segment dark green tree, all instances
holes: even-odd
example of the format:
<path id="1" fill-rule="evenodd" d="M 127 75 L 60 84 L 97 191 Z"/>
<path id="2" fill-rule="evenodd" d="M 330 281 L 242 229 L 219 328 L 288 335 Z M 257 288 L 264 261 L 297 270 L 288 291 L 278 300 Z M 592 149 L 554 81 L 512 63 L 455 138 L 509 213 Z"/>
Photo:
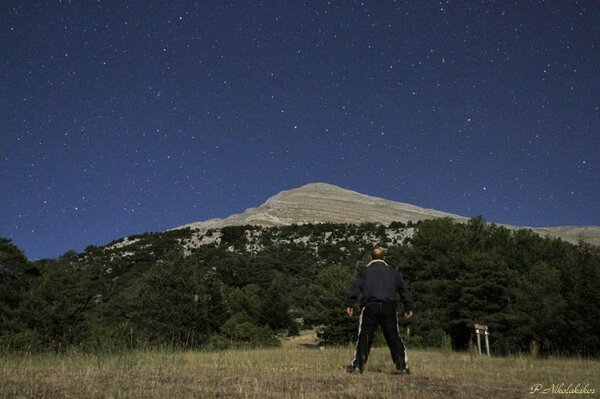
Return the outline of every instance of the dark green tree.
<path id="1" fill-rule="evenodd" d="M 304 321 L 305 325 L 311 325 L 319 328 L 318 336 L 323 344 L 344 344 L 352 341 L 356 338 L 357 328 L 357 318 L 347 318 L 343 304 L 345 292 L 349 286 L 354 275 L 353 270 L 339 265 L 332 265 L 322 270 L 317 277 L 316 282 L 301 290 L 306 300 L 304 313 L 305 317 Z"/>
<path id="2" fill-rule="evenodd" d="M 25 328 L 27 336 L 36 336 L 39 343 L 52 350 L 62 350 L 71 345 L 80 345 L 87 333 L 86 318 L 93 304 L 93 298 L 90 281 L 79 267 L 67 261 L 45 261 L 43 265 L 40 277 L 33 280 L 29 289 L 25 294 L 19 308 L 19 317 Z"/>
<path id="3" fill-rule="evenodd" d="M 214 274 L 203 272 L 191 262 L 187 261 L 180 253 L 171 252 L 149 269 L 143 276 L 139 293 L 139 299 L 134 321 L 150 343 L 163 346 L 186 347 L 199 347 L 204 343 L 210 334 L 218 331 L 220 324 L 226 316 L 226 310 L 223 303 L 220 283 Z"/>

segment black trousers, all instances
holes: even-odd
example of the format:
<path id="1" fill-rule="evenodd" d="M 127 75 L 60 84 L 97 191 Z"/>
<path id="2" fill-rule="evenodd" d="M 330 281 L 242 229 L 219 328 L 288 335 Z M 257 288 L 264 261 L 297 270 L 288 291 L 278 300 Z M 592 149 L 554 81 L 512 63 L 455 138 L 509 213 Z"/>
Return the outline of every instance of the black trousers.
<path id="1" fill-rule="evenodd" d="M 367 361 L 374 337 L 379 325 L 381 325 L 386 342 L 389 348 L 392 359 L 397 369 L 403 369 L 408 367 L 408 362 L 406 350 L 398 331 L 397 308 L 396 304 L 377 302 L 364 305 L 360 316 L 358 336 L 356 346 L 355 357 L 353 361 L 353 366 L 361 369 Z"/>

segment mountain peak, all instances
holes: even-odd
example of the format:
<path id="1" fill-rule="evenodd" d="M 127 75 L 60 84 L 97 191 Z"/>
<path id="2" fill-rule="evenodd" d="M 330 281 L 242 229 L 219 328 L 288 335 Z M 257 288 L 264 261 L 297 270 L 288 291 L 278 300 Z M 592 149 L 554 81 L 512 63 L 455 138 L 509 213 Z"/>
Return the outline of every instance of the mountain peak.
<path id="1" fill-rule="evenodd" d="M 282 198 L 289 199 L 299 199 L 307 197 L 311 197 L 346 198 L 351 197 L 360 198 L 369 197 L 369 196 L 328 183 L 316 182 L 318 183 L 311 183 L 295 188 L 283 191 L 269 198 L 263 205 L 276 202 Z"/>
<path id="2" fill-rule="evenodd" d="M 449 217 L 460 220 L 468 220 L 465 217 L 380 198 L 363 194 L 327 183 L 317 182 L 281 192 L 273 196 L 257 208 L 249 208 L 243 213 L 230 216 L 224 219 L 215 219 L 204 222 L 193 223 L 182 227 L 203 228 L 219 228 L 232 225 L 251 225 L 274 226 L 313 223 L 340 223 L 357 224 L 368 222 L 388 224 L 394 221 L 403 222 L 424 220 L 439 217 Z"/>
<path id="3" fill-rule="evenodd" d="M 449 217 L 458 221 L 468 221 L 467 217 L 376 197 L 363 194 L 328 183 L 316 182 L 296 188 L 282 191 L 268 199 L 258 207 L 248 209 L 242 213 L 232 215 L 223 219 L 214 219 L 189 224 L 176 228 L 189 228 L 205 230 L 240 225 L 258 225 L 267 227 L 300 224 L 336 223 L 359 224 L 367 222 L 386 224 L 396 221 L 405 223 L 442 217 Z M 575 243 L 581 240 L 594 245 L 600 245 L 600 226 L 560 226 L 532 228 L 537 234 L 554 236 Z M 520 228 L 517 226 L 503 225 L 508 228 Z"/>
<path id="4" fill-rule="evenodd" d="M 308 183 L 304 185 L 292 190 L 309 190 L 322 188 L 325 189 L 330 188 L 328 189 L 347 190 L 343 188 L 329 183 L 321 182 L 315 182 L 313 183 Z"/>
<path id="5" fill-rule="evenodd" d="M 332 184 L 320 182 L 313 183 L 309 183 L 299 187 L 287 190 L 282 191 L 278 194 L 269 199 L 276 197 L 280 195 L 285 195 L 301 193 L 304 194 L 309 193 L 318 195 L 324 193 L 344 195 L 349 195 L 353 194 L 360 195 L 365 195 L 354 191 L 337 186 Z"/>

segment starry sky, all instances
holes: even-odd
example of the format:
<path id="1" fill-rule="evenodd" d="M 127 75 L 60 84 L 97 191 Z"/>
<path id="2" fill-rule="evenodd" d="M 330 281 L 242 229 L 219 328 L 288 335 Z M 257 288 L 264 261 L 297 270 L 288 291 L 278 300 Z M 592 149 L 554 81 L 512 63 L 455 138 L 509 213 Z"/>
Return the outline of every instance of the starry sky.
<path id="1" fill-rule="evenodd" d="M 30 259 L 53 258 L 71 249 L 81 251 L 88 245 L 102 245 L 121 237 L 237 213 L 260 204 L 275 193 L 313 182 L 326 182 L 371 195 L 468 216 L 483 215 L 487 220 L 525 226 L 600 225 L 600 3 L 596 1 L 165 1 L 59 1 L 32 2 L 7 0 L 0 3 L 0 236 L 10 238 Z"/>

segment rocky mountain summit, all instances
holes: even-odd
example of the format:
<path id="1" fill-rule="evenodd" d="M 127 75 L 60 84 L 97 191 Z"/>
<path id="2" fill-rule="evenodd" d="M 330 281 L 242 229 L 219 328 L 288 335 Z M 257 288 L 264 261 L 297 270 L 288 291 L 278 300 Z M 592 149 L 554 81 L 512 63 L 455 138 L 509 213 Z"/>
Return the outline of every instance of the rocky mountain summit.
<path id="1" fill-rule="evenodd" d="M 386 224 L 396 221 L 404 223 L 443 217 L 447 217 L 460 221 L 468 221 L 468 217 L 393 201 L 363 194 L 326 183 L 312 183 L 298 188 L 280 192 L 258 207 L 248 209 L 242 213 L 232 215 L 223 219 L 216 219 L 188 224 L 177 228 L 188 227 L 199 230 L 218 229 L 226 226 L 257 225 L 269 227 L 295 224 L 338 223 L 359 224 L 367 222 Z M 580 240 L 595 245 L 600 245 L 600 226 L 563 226 L 561 227 L 543 227 L 530 229 L 541 235 L 548 235 L 561 238 L 567 241 L 575 243 Z M 502 225 L 509 228 L 529 228 L 516 226 Z"/>
<path id="2" fill-rule="evenodd" d="M 205 229 L 236 225 L 258 225 L 270 227 L 295 224 L 320 223 L 342 223 L 357 224 L 368 222 L 388 224 L 394 221 L 403 222 L 424 220 L 439 217 L 448 217 L 464 220 L 468 218 L 457 215 L 392 201 L 362 194 L 333 185 L 324 183 L 312 183 L 295 189 L 283 191 L 269 199 L 263 204 L 255 208 L 250 208 L 240 214 L 235 214 L 223 219 L 213 219 L 203 222 L 192 223 L 181 227 L 188 227 Z"/>

